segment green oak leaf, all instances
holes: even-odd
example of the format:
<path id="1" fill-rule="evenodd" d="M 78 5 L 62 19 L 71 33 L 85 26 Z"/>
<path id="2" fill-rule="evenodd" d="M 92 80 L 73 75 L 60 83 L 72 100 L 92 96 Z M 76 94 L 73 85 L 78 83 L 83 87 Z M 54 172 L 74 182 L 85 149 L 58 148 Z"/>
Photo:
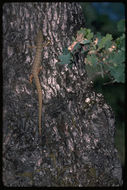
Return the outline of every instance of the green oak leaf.
<path id="1" fill-rule="evenodd" d="M 86 28 L 82 28 L 81 26 L 81 28 L 77 33 L 77 34 L 81 34 L 82 33 L 85 37 L 86 33 Z"/>
<path id="2" fill-rule="evenodd" d="M 106 34 L 106 36 L 102 38 L 98 44 L 99 49 L 106 48 L 106 49 L 110 47 L 112 43 L 111 39 L 112 41 L 112 35 L 110 34 Z"/>
<path id="3" fill-rule="evenodd" d="M 109 69 L 111 76 L 116 80 L 114 81 L 119 82 L 124 83 L 125 81 L 125 64 L 123 63 L 124 64 L 119 64 L 115 67 L 110 67 Z"/>
<path id="4" fill-rule="evenodd" d="M 70 64 L 72 59 L 72 55 L 69 53 L 65 55 L 65 54 L 59 56 L 60 62 L 58 63 L 63 64 Z"/>
<path id="5" fill-rule="evenodd" d="M 89 41 L 90 40 L 93 38 L 93 34 L 94 33 L 91 32 L 87 33 L 86 37 Z"/>
<path id="6" fill-rule="evenodd" d="M 122 50 L 125 51 L 125 34 L 122 34 L 122 36 L 118 38 L 117 38 L 115 42 L 116 42 L 117 48 Z"/>
<path id="7" fill-rule="evenodd" d="M 90 55 L 87 55 L 86 60 L 87 58 L 88 62 L 92 64 L 92 65 L 96 65 L 98 63 L 98 59 L 96 55 L 94 54 Z"/>
<path id="8" fill-rule="evenodd" d="M 115 65 L 116 64 L 117 65 L 123 63 L 125 60 L 125 53 L 126 52 L 122 51 L 119 50 L 118 52 L 114 52 L 110 54 L 108 60 L 109 64 Z"/>

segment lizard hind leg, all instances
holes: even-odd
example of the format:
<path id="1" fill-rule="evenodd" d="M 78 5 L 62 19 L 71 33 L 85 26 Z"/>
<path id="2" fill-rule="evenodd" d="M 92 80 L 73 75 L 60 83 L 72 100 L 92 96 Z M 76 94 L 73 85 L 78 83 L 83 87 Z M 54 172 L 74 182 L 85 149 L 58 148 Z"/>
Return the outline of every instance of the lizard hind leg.
<path id="1" fill-rule="evenodd" d="M 29 81 L 31 85 L 32 84 L 33 76 L 33 75 L 32 73 L 29 77 Z M 38 75 L 41 69 L 42 71 L 42 66 L 41 65 L 38 69 Z"/>
<path id="2" fill-rule="evenodd" d="M 38 69 L 38 75 L 39 73 L 42 69 L 42 67 L 41 65 Z"/>

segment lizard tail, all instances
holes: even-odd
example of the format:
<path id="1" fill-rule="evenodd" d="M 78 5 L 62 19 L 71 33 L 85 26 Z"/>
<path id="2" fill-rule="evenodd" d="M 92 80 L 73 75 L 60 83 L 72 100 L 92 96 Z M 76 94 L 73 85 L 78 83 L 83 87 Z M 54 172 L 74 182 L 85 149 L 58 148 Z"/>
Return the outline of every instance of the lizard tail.
<path id="1" fill-rule="evenodd" d="M 40 82 L 38 76 L 36 76 L 35 79 L 36 87 L 38 92 L 38 96 L 39 106 L 38 105 L 39 111 L 39 133 L 41 137 L 41 124 L 42 110 L 42 94 Z"/>

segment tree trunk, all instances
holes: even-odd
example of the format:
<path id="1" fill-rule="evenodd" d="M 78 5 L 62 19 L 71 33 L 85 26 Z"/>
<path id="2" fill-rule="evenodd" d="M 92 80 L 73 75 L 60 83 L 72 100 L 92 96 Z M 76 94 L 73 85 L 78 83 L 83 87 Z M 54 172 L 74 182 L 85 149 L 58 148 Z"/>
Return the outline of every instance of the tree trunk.
<path id="1" fill-rule="evenodd" d="M 3 161 L 3 183 L 7 186 L 101 186 L 118 186 L 122 185 L 122 172 L 120 162 L 118 158 L 117 151 L 114 146 L 114 140 L 115 120 L 111 108 L 105 102 L 102 95 L 94 92 L 91 86 L 87 87 L 87 75 L 85 70 L 84 57 L 79 53 L 75 56 L 75 60 L 72 68 L 58 64 L 58 56 L 62 53 L 62 49 L 69 46 L 72 38 L 80 28 L 85 26 L 84 19 L 82 15 L 82 11 L 79 3 L 62 3 L 6 3 L 3 7 L 3 79 L 4 83 L 3 90 Z M 29 78 L 36 50 L 28 46 L 34 46 L 37 33 L 39 29 L 43 32 L 44 36 L 51 41 L 50 45 L 43 48 L 42 57 L 42 70 L 39 75 L 42 91 L 42 137 L 40 138 L 38 132 L 38 98 L 35 83 L 29 84 Z"/>

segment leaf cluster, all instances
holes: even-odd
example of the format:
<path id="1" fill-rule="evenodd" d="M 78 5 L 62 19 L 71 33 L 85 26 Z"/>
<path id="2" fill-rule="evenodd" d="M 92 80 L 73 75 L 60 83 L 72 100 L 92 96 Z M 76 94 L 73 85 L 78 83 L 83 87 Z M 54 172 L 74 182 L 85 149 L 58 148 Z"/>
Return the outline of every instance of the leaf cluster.
<path id="1" fill-rule="evenodd" d="M 60 62 L 60 64 L 67 64 L 71 67 L 73 63 L 73 56 L 74 56 L 76 52 L 80 51 L 86 55 L 85 59 L 84 61 L 88 76 L 89 79 L 92 79 L 92 77 L 99 74 L 103 77 L 108 74 L 111 79 L 115 82 L 119 82 L 124 83 L 125 81 L 125 33 L 124 35 L 125 29 L 125 22 L 126 21 L 122 20 L 118 23 L 117 27 L 119 32 L 121 32 L 121 36 L 114 40 L 111 34 L 107 34 L 103 36 L 99 33 L 94 34 L 91 30 L 86 28 L 81 28 L 78 32 L 77 30 L 77 35 L 75 39 L 73 36 L 73 42 L 71 46 L 67 49 L 67 48 L 63 50 L 63 54 L 59 56 Z"/>

